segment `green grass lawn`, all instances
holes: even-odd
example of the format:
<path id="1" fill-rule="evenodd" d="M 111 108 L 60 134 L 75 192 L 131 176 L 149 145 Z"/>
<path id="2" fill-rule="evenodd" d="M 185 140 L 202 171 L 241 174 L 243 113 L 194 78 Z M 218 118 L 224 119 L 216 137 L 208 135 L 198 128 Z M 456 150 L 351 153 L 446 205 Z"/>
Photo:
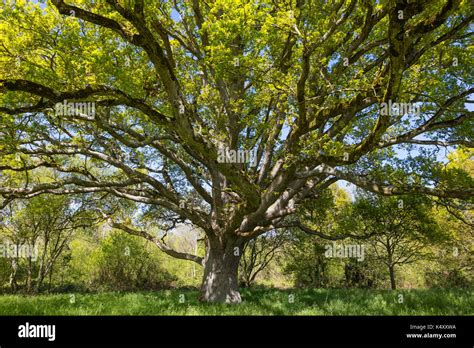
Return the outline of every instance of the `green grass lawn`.
<path id="1" fill-rule="evenodd" d="M 472 290 L 402 290 L 398 291 L 376 290 L 339 290 L 316 289 L 304 290 L 246 289 L 242 290 L 243 301 L 240 305 L 206 304 L 198 302 L 198 291 L 177 289 L 152 292 L 128 293 L 113 292 L 89 294 L 55 294 L 34 296 L 8 295 L 0 296 L 0 315 L 474 315 L 474 298 Z M 399 303 L 401 294 L 404 302 Z"/>

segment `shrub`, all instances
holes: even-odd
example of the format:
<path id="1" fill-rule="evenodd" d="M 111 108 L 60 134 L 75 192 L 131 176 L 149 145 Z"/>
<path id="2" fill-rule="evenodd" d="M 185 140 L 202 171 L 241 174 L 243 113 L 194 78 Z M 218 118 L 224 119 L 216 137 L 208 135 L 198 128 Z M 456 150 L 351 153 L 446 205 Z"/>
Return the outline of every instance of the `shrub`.
<path id="1" fill-rule="evenodd" d="M 169 286 L 176 279 L 166 271 L 162 269 L 158 263 L 153 258 L 146 241 L 140 239 L 120 231 L 114 231 L 101 242 L 100 247 L 94 251 L 92 256 L 94 268 L 93 281 L 93 286 L 97 288 L 119 290 L 147 290 L 158 289 Z"/>

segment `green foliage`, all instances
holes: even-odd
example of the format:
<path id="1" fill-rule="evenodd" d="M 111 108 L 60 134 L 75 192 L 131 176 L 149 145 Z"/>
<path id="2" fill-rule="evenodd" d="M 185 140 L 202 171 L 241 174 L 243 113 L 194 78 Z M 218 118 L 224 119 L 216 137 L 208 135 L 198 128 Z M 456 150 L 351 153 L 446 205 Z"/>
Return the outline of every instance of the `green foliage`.
<path id="1" fill-rule="evenodd" d="M 431 271 L 426 271 L 426 282 L 429 288 L 448 288 L 450 289 L 455 288 L 472 288 L 474 284 L 472 273 L 470 270 L 454 268 L 455 267 L 446 267 L 445 267 Z"/>
<path id="2" fill-rule="evenodd" d="M 1 212 L 0 235 L 5 246 L 14 245 L 23 251 L 17 255 L 10 250 L 6 256 L 11 267 L 4 268 L 2 278 L 8 276 L 12 291 L 16 291 L 18 286 L 28 293 L 43 290 L 46 279 L 50 288 L 53 275 L 63 277 L 61 273 L 67 264 L 70 257 L 70 251 L 69 244 L 74 235 L 91 227 L 94 222 L 94 214 L 86 209 L 87 203 L 85 199 L 75 199 L 70 196 L 41 195 L 28 200 L 14 201 L 7 206 Z"/>
<path id="3" fill-rule="evenodd" d="M 323 288 L 329 286 L 329 278 L 328 274 L 329 262 L 324 256 L 325 249 L 321 242 L 314 238 L 307 238 L 306 236 L 302 236 L 302 238 L 298 239 L 289 253 L 285 267 L 285 272 L 291 273 L 294 278 L 295 287 L 304 287 L 309 286 L 317 288 Z"/>
<path id="4" fill-rule="evenodd" d="M 11 266 L 9 260 L 3 257 L 0 257 L 0 294 L 2 289 L 6 284 L 7 284 L 9 280 L 10 268 Z"/>
<path id="5" fill-rule="evenodd" d="M 344 285 L 349 288 L 376 288 L 381 286 L 380 281 L 383 276 L 384 272 L 378 264 L 372 260 L 365 260 L 361 262 L 353 259 L 350 259 L 344 263 L 344 278 L 345 280 Z"/>
<path id="6" fill-rule="evenodd" d="M 95 250 L 92 256 L 92 262 L 94 265 L 92 284 L 100 288 L 118 290 L 149 289 L 158 289 L 168 286 L 175 278 L 163 269 L 146 246 L 147 242 L 137 237 L 129 235 L 124 232 L 118 231 L 113 231 L 102 241 L 98 249 Z"/>
<path id="7" fill-rule="evenodd" d="M 277 234 L 274 230 L 260 236 L 257 238 L 248 242 L 243 249 L 239 267 L 239 273 L 240 283 L 244 286 L 249 287 L 260 277 L 265 273 L 267 277 L 271 277 L 270 273 L 266 271 L 271 263 L 274 263 L 281 258 L 281 254 L 284 250 L 285 245 L 290 241 L 291 237 L 289 231 L 281 231 Z"/>

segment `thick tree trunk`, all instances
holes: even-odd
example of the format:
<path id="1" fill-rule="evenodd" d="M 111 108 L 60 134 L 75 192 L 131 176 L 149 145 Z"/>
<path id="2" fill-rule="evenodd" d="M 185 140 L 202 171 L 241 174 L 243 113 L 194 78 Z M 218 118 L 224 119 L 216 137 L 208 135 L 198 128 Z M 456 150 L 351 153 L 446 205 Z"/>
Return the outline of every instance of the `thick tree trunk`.
<path id="1" fill-rule="evenodd" d="M 238 286 L 238 271 L 241 254 L 242 249 L 238 246 L 229 246 L 224 250 L 221 248 L 208 246 L 207 253 L 204 264 L 204 272 L 200 300 L 207 302 L 232 303 L 241 303 L 241 298 Z"/>
<path id="2" fill-rule="evenodd" d="M 396 290 L 395 272 L 395 271 L 393 266 L 389 266 L 390 280 L 391 284 L 391 288 L 392 290 Z"/>

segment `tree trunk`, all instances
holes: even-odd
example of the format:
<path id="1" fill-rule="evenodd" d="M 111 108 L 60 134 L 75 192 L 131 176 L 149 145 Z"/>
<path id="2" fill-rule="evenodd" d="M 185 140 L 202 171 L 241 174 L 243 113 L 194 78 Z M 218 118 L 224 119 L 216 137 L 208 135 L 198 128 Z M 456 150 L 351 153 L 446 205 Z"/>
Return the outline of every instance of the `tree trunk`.
<path id="1" fill-rule="evenodd" d="M 206 257 L 204 263 L 204 272 L 200 300 L 207 302 L 232 303 L 241 303 L 241 298 L 238 286 L 238 271 L 242 250 L 239 245 L 233 246 L 230 242 L 224 251 L 218 246 L 209 244 L 206 253 Z"/>
<path id="2" fill-rule="evenodd" d="M 27 279 L 26 284 L 27 289 L 27 293 L 30 294 L 32 290 L 32 264 L 31 255 L 28 259 Z"/>
<path id="3" fill-rule="evenodd" d="M 40 263 L 36 279 L 35 290 L 37 294 L 40 290 L 46 273 L 45 271 L 46 253 L 49 242 L 49 238 L 45 237 L 47 236 L 45 234 L 43 251 L 41 256 Z"/>
<path id="4" fill-rule="evenodd" d="M 9 283 L 12 293 L 14 293 L 16 292 L 18 288 L 17 283 L 17 277 L 18 265 L 18 261 L 16 258 L 12 258 L 11 261 L 11 271 L 9 279 Z"/>
<path id="5" fill-rule="evenodd" d="M 52 279 L 53 274 L 54 266 L 51 266 L 51 268 L 49 274 L 48 290 L 49 291 L 51 291 Z"/>
<path id="6" fill-rule="evenodd" d="M 396 290 L 396 288 L 395 273 L 394 266 L 389 266 L 389 270 L 390 278 L 391 288 L 392 290 Z"/>

